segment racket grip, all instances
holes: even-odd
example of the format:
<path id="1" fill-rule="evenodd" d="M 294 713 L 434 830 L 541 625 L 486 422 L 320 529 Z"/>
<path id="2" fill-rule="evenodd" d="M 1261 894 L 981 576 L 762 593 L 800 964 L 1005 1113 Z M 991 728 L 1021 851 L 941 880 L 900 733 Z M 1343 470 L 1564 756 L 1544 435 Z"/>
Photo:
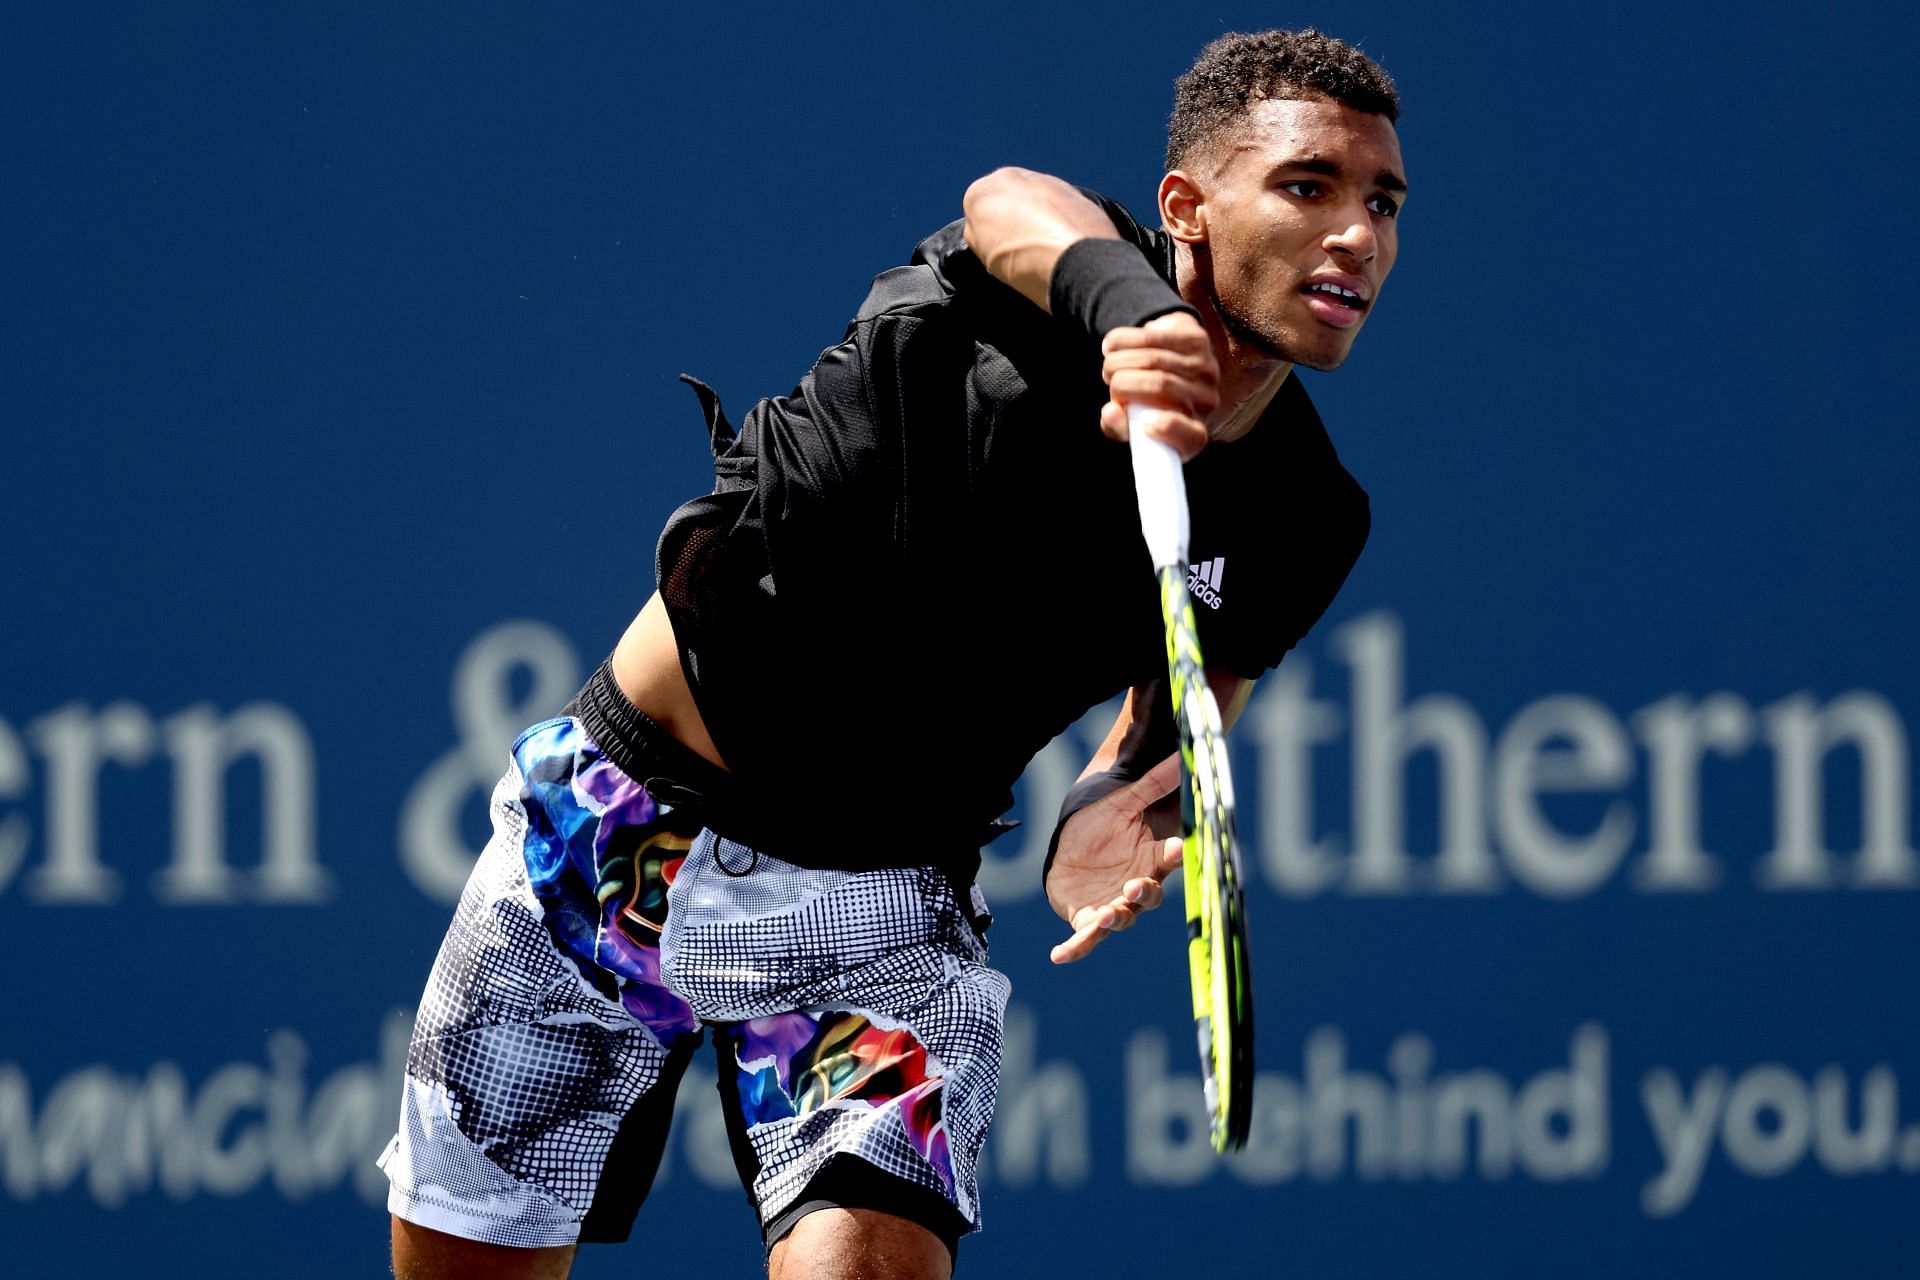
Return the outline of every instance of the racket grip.
<path id="1" fill-rule="evenodd" d="M 1182 567 L 1186 562 L 1189 539 L 1189 514 L 1181 461 L 1175 449 L 1147 435 L 1145 427 L 1162 411 L 1148 407 L 1128 405 L 1130 450 L 1142 531 L 1155 568 Z"/>

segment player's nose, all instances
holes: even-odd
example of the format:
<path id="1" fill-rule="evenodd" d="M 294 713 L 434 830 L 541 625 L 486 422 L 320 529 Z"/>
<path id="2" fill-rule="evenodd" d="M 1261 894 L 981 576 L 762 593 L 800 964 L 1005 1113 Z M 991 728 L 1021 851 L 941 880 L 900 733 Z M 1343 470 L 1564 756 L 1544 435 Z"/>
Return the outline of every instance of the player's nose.
<path id="1" fill-rule="evenodd" d="M 1348 256 L 1364 263 L 1372 261 L 1378 251 L 1379 241 L 1369 212 L 1362 203 L 1357 202 L 1350 208 L 1343 208 L 1338 211 L 1323 240 L 1323 248 L 1329 252 Z"/>

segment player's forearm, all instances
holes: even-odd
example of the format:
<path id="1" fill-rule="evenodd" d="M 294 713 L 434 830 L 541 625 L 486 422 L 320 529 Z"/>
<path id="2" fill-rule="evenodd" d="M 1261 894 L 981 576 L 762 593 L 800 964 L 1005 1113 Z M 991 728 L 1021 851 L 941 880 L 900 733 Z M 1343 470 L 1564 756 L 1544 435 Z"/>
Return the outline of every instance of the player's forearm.
<path id="1" fill-rule="evenodd" d="M 1232 729 L 1249 701 L 1256 684 L 1255 680 L 1245 678 L 1229 672 L 1209 668 L 1207 677 L 1221 711 L 1223 729 Z"/>
<path id="2" fill-rule="evenodd" d="M 971 183 L 964 197 L 965 240 L 987 271 L 1044 310 L 1050 310 L 1049 289 L 1059 257 L 1070 245 L 1087 238 L 1118 239 L 1117 229 L 1104 211 L 1071 185 L 1055 177 L 1016 167 L 1003 167 Z"/>
<path id="3" fill-rule="evenodd" d="M 1131 689 L 1124 707 L 1078 780 L 1077 785 L 1090 784 L 1086 794 L 1096 794 L 1121 780 L 1140 777 L 1178 747 L 1178 735 L 1166 709 L 1161 680 Z M 1230 728 L 1244 709 L 1255 683 L 1223 670 L 1209 670 L 1208 679 L 1221 710 L 1225 727 Z M 1181 828 L 1178 792 L 1167 795 L 1143 815 L 1150 831 L 1159 838 L 1178 834 Z"/>
<path id="4" fill-rule="evenodd" d="M 1178 747 L 1178 739 L 1163 692 L 1164 681 L 1156 680 L 1130 690 L 1119 715 L 1081 775 L 1082 779 L 1114 769 L 1138 777 Z M 1223 727 L 1231 729 L 1247 703 L 1255 682 L 1218 668 L 1208 670 L 1207 677 L 1222 715 Z"/>
<path id="5" fill-rule="evenodd" d="M 1177 737 L 1158 711 L 1163 681 L 1154 681 L 1131 689 L 1113 724 L 1080 776 L 1082 780 L 1093 775 L 1118 770 L 1136 778 L 1177 748 Z"/>

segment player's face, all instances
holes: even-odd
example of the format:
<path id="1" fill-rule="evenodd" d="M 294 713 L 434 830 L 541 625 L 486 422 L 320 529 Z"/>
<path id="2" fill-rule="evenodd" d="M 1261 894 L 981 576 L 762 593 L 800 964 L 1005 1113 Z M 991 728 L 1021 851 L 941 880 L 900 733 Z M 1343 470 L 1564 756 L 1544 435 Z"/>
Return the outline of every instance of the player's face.
<path id="1" fill-rule="evenodd" d="M 1316 369 L 1334 369 L 1345 359 L 1397 257 L 1397 215 L 1407 187 L 1396 132 L 1387 118 L 1329 101 L 1265 100 L 1251 106 L 1243 123 L 1223 139 L 1201 184 L 1214 299 L 1223 322 L 1238 340 L 1278 358 Z"/>

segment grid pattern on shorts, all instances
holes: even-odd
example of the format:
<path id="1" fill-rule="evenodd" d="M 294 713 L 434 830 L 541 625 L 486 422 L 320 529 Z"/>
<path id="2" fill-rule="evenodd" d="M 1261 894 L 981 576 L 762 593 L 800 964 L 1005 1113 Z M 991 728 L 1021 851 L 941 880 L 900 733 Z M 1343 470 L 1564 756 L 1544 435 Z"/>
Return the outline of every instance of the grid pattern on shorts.
<path id="1" fill-rule="evenodd" d="M 798 1009 L 860 1012 L 878 1027 L 905 1027 L 929 1054 L 929 1072 L 941 1076 L 942 1114 L 953 1174 L 952 1187 L 910 1140 L 896 1109 L 830 1108 L 750 1126 L 747 1134 L 761 1165 L 753 1185 L 764 1221 L 782 1213 L 835 1153 L 855 1154 L 887 1172 L 948 1197 L 969 1221 L 978 1226 L 977 1165 L 997 1090 L 1002 1018 L 1010 990 L 1007 978 L 985 965 L 985 946 L 967 922 L 944 875 L 930 867 L 854 872 L 801 869 L 702 833 L 674 885 L 662 947 L 663 975 L 704 1021 L 738 1022 Z"/>
<path id="2" fill-rule="evenodd" d="M 388 1207 L 410 1220 L 472 1239 L 521 1246 L 574 1243 L 622 1117 L 663 1079 L 670 1057 L 647 1027 L 589 983 L 555 947 L 526 874 L 524 776 L 514 764 L 493 794 L 494 833 L 469 882 L 423 998 L 410 1055 L 401 1130 L 381 1162 L 393 1183 Z M 896 1109 L 837 1105 L 748 1127 L 758 1167 L 753 1189 L 765 1222 L 785 1211 L 832 1156 L 844 1152 L 949 1199 L 970 1223 L 979 1224 L 975 1169 L 993 1109 L 1007 981 L 986 965 L 986 951 L 941 872 L 927 867 L 855 872 L 803 869 L 702 832 L 675 882 L 662 945 L 663 979 L 706 1022 L 727 1023 L 812 1008 L 858 1011 L 879 1027 L 907 1029 L 928 1053 L 928 1074 L 942 1078 L 938 1097 L 950 1169 L 935 1167 Z"/>
<path id="3" fill-rule="evenodd" d="M 423 996 L 408 1057 L 409 1086 L 402 1112 L 403 1171 L 388 1161 L 394 1211 L 430 1227 L 446 1218 L 466 1237 L 522 1246 L 572 1243 L 588 1209 L 615 1133 L 633 1104 L 660 1081 L 667 1053 L 644 1025 L 592 987 L 555 950 L 528 882 L 522 847 L 527 817 L 520 807 L 521 773 L 514 766 L 493 792 L 494 834 L 465 890 Z M 489 1206 L 484 1217 L 474 1215 L 472 1205 Z"/>
<path id="4" fill-rule="evenodd" d="M 959 907 L 946 876 L 930 866 L 855 872 L 801 868 L 704 831 L 694 844 L 673 887 L 661 948 L 663 976 L 704 1021 L 737 1021 L 844 999 L 844 984 L 857 968 L 879 966 L 871 981 L 884 982 L 910 948 L 922 947 L 984 963 L 986 948 Z"/>

